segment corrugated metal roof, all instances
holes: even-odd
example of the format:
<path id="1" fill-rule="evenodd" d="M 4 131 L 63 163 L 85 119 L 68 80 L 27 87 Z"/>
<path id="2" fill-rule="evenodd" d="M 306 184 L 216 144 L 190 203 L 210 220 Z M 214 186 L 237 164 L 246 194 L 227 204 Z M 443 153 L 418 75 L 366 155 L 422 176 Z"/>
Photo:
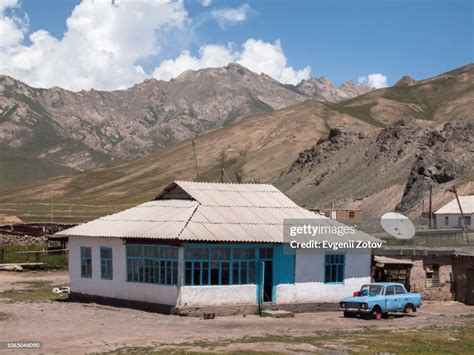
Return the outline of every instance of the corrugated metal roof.
<path id="1" fill-rule="evenodd" d="M 470 196 L 459 196 L 459 200 L 464 214 L 474 214 L 474 195 Z M 453 200 L 436 211 L 435 214 L 460 214 L 459 206 L 457 200 L 455 199 Z"/>
<path id="2" fill-rule="evenodd" d="M 402 260 L 388 257 L 384 256 L 374 256 L 374 260 L 376 263 L 383 264 L 403 265 L 409 265 L 413 266 L 415 264 L 411 261 L 407 260 Z"/>
<path id="3" fill-rule="evenodd" d="M 186 241 L 268 242 L 283 242 L 283 225 L 285 219 L 310 219 L 319 218 L 325 224 L 338 226 L 342 224 L 300 207 L 272 185 L 258 184 L 236 184 L 202 183 L 178 181 L 167 187 L 178 186 L 190 196 L 187 200 L 161 199 L 159 194 L 158 199 L 57 233 L 58 236 L 108 237 L 131 238 L 175 239 Z M 366 234 L 361 232 L 356 236 L 363 240 L 377 240 Z"/>

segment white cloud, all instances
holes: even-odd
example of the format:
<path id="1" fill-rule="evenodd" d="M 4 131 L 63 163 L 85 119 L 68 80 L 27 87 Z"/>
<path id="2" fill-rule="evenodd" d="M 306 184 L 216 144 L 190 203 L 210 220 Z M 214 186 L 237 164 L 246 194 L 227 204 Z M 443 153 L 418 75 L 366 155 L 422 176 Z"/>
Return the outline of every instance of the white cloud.
<path id="1" fill-rule="evenodd" d="M 237 8 L 229 8 L 215 9 L 210 12 L 211 16 L 216 19 L 217 22 L 223 27 L 228 24 L 232 25 L 246 20 L 251 9 L 248 4 L 243 4 Z"/>
<path id="2" fill-rule="evenodd" d="M 388 81 L 387 76 L 384 75 L 380 73 L 373 73 L 366 76 L 363 76 L 359 77 L 358 81 L 359 83 L 363 83 L 369 86 L 370 87 L 378 89 L 379 88 L 387 87 L 388 86 L 387 79 Z"/>
<path id="3" fill-rule="evenodd" d="M 26 15 L 21 18 L 13 13 L 9 17 L 6 14 L 7 9 L 11 10 L 15 10 L 18 6 L 18 0 L 0 0 L 0 48 L 6 48 L 16 44 L 22 41 L 27 30 L 28 26 L 28 18 Z"/>
<path id="4" fill-rule="evenodd" d="M 25 38 L 28 27 L 28 16 L 20 15 L 19 0 L 0 0 L 0 74 L 9 75 L 36 87 L 47 87 L 58 86 L 72 90 L 90 89 L 109 90 L 126 88 L 151 76 L 166 80 L 177 76 L 185 70 L 224 66 L 232 62 L 236 62 L 258 73 L 265 73 L 282 82 L 294 84 L 310 76 L 310 68 L 295 69 L 287 64 L 287 59 L 279 41 L 270 43 L 255 39 L 249 39 L 238 49 L 233 44 L 223 45 L 208 44 L 202 47 L 195 57 L 185 50 L 177 58 L 163 61 L 149 74 L 138 64 L 152 58 L 163 51 L 167 44 L 179 37 L 193 32 L 193 20 L 189 18 L 183 0 L 93 0 L 84 0 L 74 8 L 66 23 L 66 30 L 62 38 L 56 38 L 44 30 L 38 30 L 28 35 L 31 43 L 25 44 Z M 226 23 L 244 20 L 251 8 L 245 4 L 236 9 L 226 9 L 216 10 L 220 19 Z"/>
<path id="5" fill-rule="evenodd" d="M 117 0 L 113 3 L 109 0 L 84 0 L 76 6 L 67 21 L 67 29 L 62 39 L 56 39 L 43 29 L 30 34 L 31 45 L 20 44 L 23 37 L 17 33 L 23 30 L 14 22 L 13 33 L 0 52 L 0 72 L 25 81 L 34 86 L 48 87 L 56 85 L 73 90 L 94 88 L 99 89 L 113 89 L 127 87 L 146 77 L 143 69 L 135 63 L 159 53 L 167 36 L 174 30 L 183 28 L 188 20 L 187 13 L 181 0 Z M 2 13 L 0 23 L 8 23 L 2 27 L 11 29 L 12 23 L 4 21 L 10 19 Z"/>
<path id="6" fill-rule="evenodd" d="M 174 60 L 167 60 L 162 62 L 153 72 L 153 77 L 163 80 L 168 80 L 177 76 L 183 72 L 190 69 L 195 70 L 210 67 L 221 67 L 233 62 L 238 63 L 257 73 L 264 73 L 283 83 L 296 84 L 302 80 L 310 77 L 310 67 L 306 67 L 300 70 L 296 70 L 292 67 L 287 66 L 287 60 L 279 41 L 273 43 L 268 43 L 261 40 L 249 39 L 243 45 L 243 51 L 234 50 L 231 44 L 226 46 L 214 45 L 207 45 L 200 48 L 199 57 L 194 57 L 188 52 L 184 52 Z"/>
<path id="7" fill-rule="evenodd" d="M 201 5 L 205 7 L 209 6 L 211 4 L 212 0 L 201 0 Z"/>

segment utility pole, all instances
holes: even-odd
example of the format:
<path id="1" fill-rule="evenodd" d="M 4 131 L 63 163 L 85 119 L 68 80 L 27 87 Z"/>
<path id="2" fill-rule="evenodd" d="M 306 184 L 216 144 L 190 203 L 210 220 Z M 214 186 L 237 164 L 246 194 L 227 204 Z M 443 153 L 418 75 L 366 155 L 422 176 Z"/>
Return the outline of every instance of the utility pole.
<path id="1" fill-rule="evenodd" d="M 54 198 L 52 198 L 51 201 L 51 209 L 50 218 L 50 222 L 53 223 L 54 206 Z"/>
<path id="2" fill-rule="evenodd" d="M 237 171 L 235 174 L 236 175 L 237 183 L 242 184 L 243 182 L 241 174 Z"/>
<path id="3" fill-rule="evenodd" d="M 220 182 L 223 183 L 224 183 L 224 176 L 225 172 L 223 168 L 221 168 L 220 173 Z"/>
<path id="4" fill-rule="evenodd" d="M 199 174 L 197 158 L 196 152 L 195 143 L 194 139 L 192 139 L 192 143 L 194 159 L 195 163 L 196 173 L 196 181 L 199 177 Z"/>
<path id="5" fill-rule="evenodd" d="M 461 223 L 463 231 L 463 235 L 465 236 L 466 243 L 469 244 L 469 238 L 467 232 L 467 227 L 465 223 L 465 219 L 461 204 L 458 196 L 457 191 L 454 185 L 453 184 L 452 191 L 455 195 L 458 205 L 461 215 Z"/>
<path id="6" fill-rule="evenodd" d="M 432 229 L 432 186 L 430 183 L 429 190 L 429 229 Z"/>

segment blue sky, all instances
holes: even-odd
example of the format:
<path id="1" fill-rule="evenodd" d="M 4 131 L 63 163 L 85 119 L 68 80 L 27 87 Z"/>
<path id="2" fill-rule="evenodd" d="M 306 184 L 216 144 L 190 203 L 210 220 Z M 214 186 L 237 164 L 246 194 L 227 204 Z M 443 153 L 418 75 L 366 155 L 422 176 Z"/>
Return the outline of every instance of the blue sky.
<path id="1" fill-rule="evenodd" d="M 304 0 L 212 1 L 205 7 L 200 0 L 188 0 L 172 10 L 177 17 L 174 23 L 159 17 L 166 9 L 156 7 L 157 15 L 149 19 L 151 26 L 140 29 L 143 33 L 161 21 L 172 29 L 154 28 L 152 32 L 159 46 L 138 49 L 135 57 L 116 49 L 122 45 L 134 52 L 134 44 L 121 41 L 116 46 L 114 35 L 124 37 L 125 31 L 134 32 L 134 22 L 128 24 L 127 15 L 117 15 L 114 19 L 123 23 L 124 31 L 115 30 L 103 44 L 97 38 L 97 33 L 92 34 L 95 44 L 94 50 L 103 46 L 113 48 L 112 66 L 119 77 L 112 82 L 106 69 L 83 61 L 77 63 L 77 70 L 64 69 L 71 74 L 72 89 L 95 87 L 109 89 L 128 86 L 146 77 L 153 76 L 159 79 L 168 79 L 186 68 L 195 69 L 205 66 L 219 66 L 221 57 L 248 65 L 255 71 L 264 71 L 267 66 L 270 75 L 279 81 L 293 83 L 308 76 L 326 76 L 338 85 L 349 78 L 355 81 L 372 73 L 380 73 L 387 78 L 387 84 L 392 84 L 406 73 L 417 79 L 429 77 L 472 62 L 474 57 L 474 2 L 469 0 L 354 0 L 350 1 L 328 0 Z M 88 46 L 88 42 L 82 42 L 76 46 L 60 42 L 69 29 L 65 23 L 80 0 L 22 0 L 13 7 L 4 10 L 3 18 L 17 16 L 16 24 L 23 32 L 22 40 L 9 44 L 7 64 L 0 64 L 0 72 L 19 77 L 31 84 L 49 86 L 53 84 L 68 85 L 63 79 L 34 68 L 49 56 L 54 61 L 70 61 L 69 67 L 75 65 L 74 56 L 64 59 L 67 51 L 73 52 L 75 47 Z M 73 33 L 88 32 L 96 26 L 99 34 L 103 24 L 96 19 L 88 26 L 77 25 Z M 103 10 L 99 4 L 95 3 L 80 13 L 81 21 Z M 48 31 L 48 36 L 34 45 L 29 36 L 39 30 Z M 19 67 L 12 53 L 29 63 Z M 98 62 L 103 59 L 96 51 L 89 56 Z M 206 55 L 198 51 L 206 46 L 210 46 Z M 108 12 L 104 12 L 102 23 L 109 20 Z M 39 53 L 38 43 L 47 42 Z M 130 35 L 136 43 L 139 34 Z M 131 66 L 139 68 L 138 73 L 131 71 Z M 84 54 L 90 47 L 80 51 Z M 123 70 L 123 81 L 119 78 Z M 34 46 L 34 53 L 28 52 Z"/>

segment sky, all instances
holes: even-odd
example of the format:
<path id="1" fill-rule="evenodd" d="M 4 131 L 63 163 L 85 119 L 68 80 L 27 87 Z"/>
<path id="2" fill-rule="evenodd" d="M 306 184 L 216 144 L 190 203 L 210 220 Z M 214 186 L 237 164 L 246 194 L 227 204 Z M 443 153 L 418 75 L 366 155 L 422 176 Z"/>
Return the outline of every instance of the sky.
<path id="1" fill-rule="evenodd" d="M 101 90 L 124 89 L 149 78 L 168 80 L 177 76 L 185 70 L 224 66 L 230 62 L 237 62 L 258 73 L 265 73 L 284 84 L 296 84 L 305 78 L 325 76 L 339 86 L 347 79 L 374 87 L 382 87 L 393 84 L 404 75 L 410 75 L 416 79 L 427 78 L 473 62 L 474 54 L 474 0 L 229 0 L 0 0 L 0 74 L 6 74 L 37 87 L 59 86 L 74 91 L 94 89 Z"/>

